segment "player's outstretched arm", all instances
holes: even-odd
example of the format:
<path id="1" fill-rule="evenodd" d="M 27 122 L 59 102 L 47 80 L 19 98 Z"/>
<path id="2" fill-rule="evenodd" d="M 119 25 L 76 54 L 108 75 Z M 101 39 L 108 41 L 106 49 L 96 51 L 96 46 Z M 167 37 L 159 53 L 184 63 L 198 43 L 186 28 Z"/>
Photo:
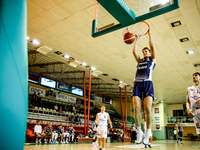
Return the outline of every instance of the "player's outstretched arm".
<path id="1" fill-rule="evenodd" d="M 148 32 L 149 38 L 149 44 L 151 52 L 151 57 L 154 61 L 155 62 L 156 62 L 156 58 L 155 49 L 154 43 L 151 35 L 151 32 L 150 28 Z"/>
<path id="2" fill-rule="evenodd" d="M 98 115 L 97 113 L 95 121 L 96 125 L 98 125 Z"/>
<path id="3" fill-rule="evenodd" d="M 138 40 L 137 42 L 137 37 L 135 37 L 136 39 L 135 38 L 136 42 L 135 40 L 133 47 L 133 52 L 132 50 L 133 54 L 133 55 L 136 61 L 139 63 L 140 59 L 140 57 L 138 53 L 137 52 L 137 46 Z"/>
<path id="4" fill-rule="evenodd" d="M 110 128 L 112 128 L 112 124 L 109 113 L 108 115 L 108 121 L 110 125 Z"/>
<path id="5" fill-rule="evenodd" d="M 187 90 L 186 103 L 187 112 L 190 117 L 194 117 L 193 113 L 194 113 L 190 108 L 190 104 L 188 92 L 188 88 Z"/>

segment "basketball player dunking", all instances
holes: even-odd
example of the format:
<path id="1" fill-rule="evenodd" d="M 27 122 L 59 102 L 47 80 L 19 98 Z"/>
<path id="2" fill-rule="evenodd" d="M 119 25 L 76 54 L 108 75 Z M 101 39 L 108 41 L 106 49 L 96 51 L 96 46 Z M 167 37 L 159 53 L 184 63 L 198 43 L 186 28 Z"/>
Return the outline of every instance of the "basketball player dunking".
<path id="1" fill-rule="evenodd" d="M 105 112 L 105 106 L 102 106 L 101 108 L 101 112 L 99 113 L 97 113 L 95 122 L 96 124 L 97 126 L 98 124 L 97 130 L 97 134 L 99 146 L 100 147 L 99 150 L 105 150 L 105 141 L 107 137 L 107 122 L 109 122 L 111 129 L 112 127 L 112 125 L 109 114 Z M 102 141 L 102 146 L 101 144 Z"/>
<path id="2" fill-rule="evenodd" d="M 190 117 L 193 117 L 194 122 L 196 129 L 197 134 L 200 135 L 200 72 L 196 72 L 193 74 L 193 78 L 194 86 L 188 87 L 187 90 L 186 104 L 187 112 Z"/>
<path id="3" fill-rule="evenodd" d="M 147 121 L 146 119 L 147 125 L 147 130 L 143 143 L 146 145 L 150 144 L 149 143 L 149 138 L 151 134 L 151 123 L 152 117 L 151 119 L 152 113 L 152 102 L 154 98 L 154 92 L 152 80 L 152 73 L 155 66 L 156 60 L 156 58 L 154 46 L 150 30 L 150 28 L 148 32 L 149 38 L 149 43 L 150 49 L 147 47 L 143 48 L 143 50 L 142 50 L 144 58 L 140 58 L 140 57 L 136 50 L 137 50 L 137 37 L 133 49 L 133 54 L 138 64 L 135 78 L 134 83 L 133 91 L 132 92 L 132 96 L 134 108 L 134 118 L 135 118 L 138 131 L 137 132 L 137 138 L 136 143 L 139 144 L 142 142 L 144 135 L 141 129 L 141 102 L 143 97 L 144 99 L 144 110 L 146 113 Z"/>

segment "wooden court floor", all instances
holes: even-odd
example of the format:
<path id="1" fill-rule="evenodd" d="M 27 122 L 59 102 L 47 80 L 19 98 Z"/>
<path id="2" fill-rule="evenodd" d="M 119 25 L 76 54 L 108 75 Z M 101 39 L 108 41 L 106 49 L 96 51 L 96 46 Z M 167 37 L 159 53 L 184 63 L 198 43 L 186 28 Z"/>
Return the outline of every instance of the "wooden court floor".
<path id="1" fill-rule="evenodd" d="M 179 144 L 176 144 L 175 141 L 171 140 L 155 140 L 157 141 L 153 141 L 151 150 L 152 149 L 155 150 L 191 150 L 200 149 L 200 141 L 183 141 L 183 145 Z M 25 145 L 24 150 L 100 150 L 96 147 L 92 147 L 91 144 L 91 143 L 80 144 L 76 143 L 78 144 L 58 144 L 40 145 Z M 120 142 L 118 143 L 107 143 L 106 148 L 106 150 L 132 150 L 130 149 L 136 150 L 149 149 L 151 148 L 145 148 L 143 145 L 143 144 L 138 145 L 130 143 L 131 142 Z"/>

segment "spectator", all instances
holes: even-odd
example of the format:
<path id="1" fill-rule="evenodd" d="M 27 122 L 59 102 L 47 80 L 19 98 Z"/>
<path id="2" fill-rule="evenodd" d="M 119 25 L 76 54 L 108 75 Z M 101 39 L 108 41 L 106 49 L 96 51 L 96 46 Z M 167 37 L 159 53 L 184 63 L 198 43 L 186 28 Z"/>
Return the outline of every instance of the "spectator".
<path id="1" fill-rule="evenodd" d="M 93 130 L 90 128 L 88 131 L 88 136 L 89 138 L 93 138 Z"/>
<path id="2" fill-rule="evenodd" d="M 80 125 L 81 127 L 81 120 L 78 114 L 76 117 L 77 126 L 79 123 Z"/>
<path id="3" fill-rule="evenodd" d="M 118 140 L 118 136 L 117 131 L 114 127 L 112 130 L 112 139 L 114 142 Z"/>
<path id="4" fill-rule="evenodd" d="M 72 117 L 73 116 L 69 115 L 69 121 L 72 121 Z"/>
<path id="5" fill-rule="evenodd" d="M 136 130 L 137 128 L 134 123 L 133 126 L 131 128 L 131 142 L 135 142 L 136 138 L 136 133 L 137 135 Z"/>
<path id="6" fill-rule="evenodd" d="M 76 113 L 76 108 L 74 104 L 72 110 L 75 115 Z"/>
<path id="7" fill-rule="evenodd" d="M 43 104 L 41 100 L 39 106 L 40 107 L 44 108 L 43 107 Z"/>
<path id="8" fill-rule="evenodd" d="M 84 138 L 83 134 L 81 133 L 79 133 L 78 138 Z"/>
<path id="9" fill-rule="evenodd" d="M 39 94 L 38 92 L 37 99 L 39 105 L 41 101 L 41 99 L 40 92 Z"/>
<path id="10" fill-rule="evenodd" d="M 58 111 L 58 108 L 57 103 L 54 107 L 55 110 Z"/>
<path id="11" fill-rule="evenodd" d="M 53 129 L 52 124 L 53 123 L 49 122 L 48 127 L 47 125 L 44 129 L 45 137 L 45 145 L 47 143 L 46 138 L 47 134 L 49 137 L 49 143 L 51 143 L 52 139 L 52 137 L 54 137 Z"/>
<path id="12" fill-rule="evenodd" d="M 45 134 L 43 133 L 42 135 L 42 125 L 41 127 L 40 122 L 41 121 L 37 120 L 37 123 L 34 128 L 34 132 L 36 136 L 36 143 L 39 143 L 37 142 L 41 143 L 41 139 L 44 138 Z M 38 137 L 41 137 L 39 140 L 38 142 Z"/>
<path id="13" fill-rule="evenodd" d="M 62 108 L 62 106 L 60 106 L 59 113 L 63 113 Z"/>
<path id="14" fill-rule="evenodd" d="M 30 100 L 29 101 L 28 106 L 29 108 L 33 108 L 33 106 Z"/>
<path id="15" fill-rule="evenodd" d="M 33 106 L 37 106 L 37 96 L 35 91 L 34 94 L 32 96 L 32 102 Z"/>
<path id="16" fill-rule="evenodd" d="M 77 107 L 76 108 L 76 113 L 80 113 L 80 111 L 81 107 L 79 106 Z"/>
<path id="17" fill-rule="evenodd" d="M 74 114 L 71 120 L 74 124 L 76 119 L 76 118 Z"/>
<path id="18" fill-rule="evenodd" d="M 67 112 L 68 110 L 67 106 L 66 105 L 63 109 L 63 111 Z"/>

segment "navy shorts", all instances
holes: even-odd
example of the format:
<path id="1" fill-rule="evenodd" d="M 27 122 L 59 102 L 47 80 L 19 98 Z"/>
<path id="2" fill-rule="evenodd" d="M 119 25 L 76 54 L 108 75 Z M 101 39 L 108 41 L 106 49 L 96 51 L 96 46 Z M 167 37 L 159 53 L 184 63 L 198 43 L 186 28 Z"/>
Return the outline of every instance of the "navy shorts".
<path id="1" fill-rule="evenodd" d="M 178 132 L 179 138 L 182 138 L 182 132 Z"/>
<path id="2" fill-rule="evenodd" d="M 152 97 L 154 101 L 154 90 L 152 81 L 146 81 L 142 82 L 135 82 L 134 85 L 132 93 L 131 97 L 132 96 L 138 96 L 142 101 L 142 98 L 144 98 L 148 96 L 152 96 Z"/>

